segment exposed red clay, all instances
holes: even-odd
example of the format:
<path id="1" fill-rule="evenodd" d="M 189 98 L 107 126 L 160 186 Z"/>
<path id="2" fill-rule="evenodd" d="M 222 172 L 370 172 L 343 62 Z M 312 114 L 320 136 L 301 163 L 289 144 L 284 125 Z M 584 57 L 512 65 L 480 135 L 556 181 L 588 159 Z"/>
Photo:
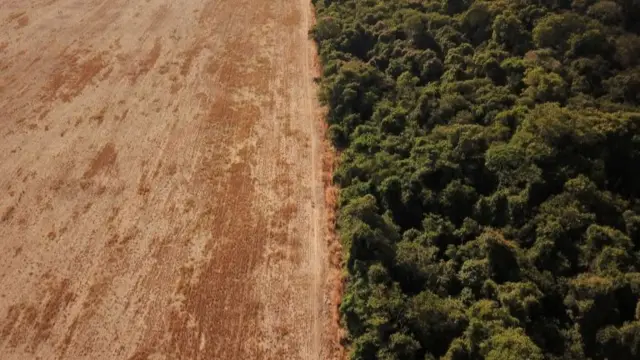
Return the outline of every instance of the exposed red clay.
<path id="1" fill-rule="evenodd" d="M 335 190 L 330 185 L 333 157 L 324 139 L 324 129 L 313 78 L 318 75 L 314 44 L 307 38 L 313 15 L 309 0 L 145 0 L 3 0 L 0 11 L 0 191 L 0 341 L 1 359 L 336 359 L 342 357 L 337 311 L 340 294 L 339 249 L 333 236 Z"/>

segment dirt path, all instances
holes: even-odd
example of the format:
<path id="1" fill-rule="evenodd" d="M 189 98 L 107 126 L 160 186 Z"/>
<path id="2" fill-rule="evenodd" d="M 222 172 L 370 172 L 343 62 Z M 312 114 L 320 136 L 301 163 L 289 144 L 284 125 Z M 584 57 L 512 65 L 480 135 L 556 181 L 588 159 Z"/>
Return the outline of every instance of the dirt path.
<path id="1" fill-rule="evenodd" d="M 0 352 L 3 359 L 320 359 L 331 357 L 330 308 L 326 287 L 328 259 L 324 191 L 322 180 L 322 135 L 314 84 L 314 48 L 307 35 L 313 13 L 308 0 L 2 0 L 0 11 Z"/>

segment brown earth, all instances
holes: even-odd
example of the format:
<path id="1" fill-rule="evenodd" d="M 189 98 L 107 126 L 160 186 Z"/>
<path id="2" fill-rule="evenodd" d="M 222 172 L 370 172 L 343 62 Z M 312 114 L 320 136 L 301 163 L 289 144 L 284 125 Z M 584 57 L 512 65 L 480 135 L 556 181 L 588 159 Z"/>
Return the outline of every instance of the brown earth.
<path id="1" fill-rule="evenodd" d="M 336 290 L 330 283 L 336 262 L 327 225 L 333 221 L 325 190 L 327 165 L 320 108 L 317 103 L 313 77 L 317 74 L 314 48 L 307 35 L 313 17 L 309 0 L 0 0 L 0 279 L 0 358 L 5 359 L 327 359 L 338 355 L 335 327 Z"/>

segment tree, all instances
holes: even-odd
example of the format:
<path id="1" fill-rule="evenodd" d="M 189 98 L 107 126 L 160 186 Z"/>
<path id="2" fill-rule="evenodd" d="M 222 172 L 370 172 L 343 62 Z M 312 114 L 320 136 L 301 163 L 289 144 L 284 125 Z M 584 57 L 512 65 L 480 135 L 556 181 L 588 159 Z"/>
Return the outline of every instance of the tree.
<path id="1" fill-rule="evenodd" d="M 622 9 L 616 2 L 604 0 L 605 1 L 599 1 L 588 8 L 587 14 L 591 17 L 607 25 L 612 25 L 619 24 L 623 20 Z"/>
<path id="2" fill-rule="evenodd" d="M 544 357 L 541 351 L 521 329 L 505 329 L 505 330 L 495 335 L 490 338 L 486 347 L 487 351 L 485 357 L 486 360 L 518 360 L 522 359 L 535 360 L 542 360 Z"/>
<path id="3" fill-rule="evenodd" d="M 640 58 L 640 37 L 635 34 L 627 34 L 625 33 L 618 37 L 615 42 L 616 57 L 618 62 L 625 68 L 629 68 L 637 65 Z"/>
<path id="4" fill-rule="evenodd" d="M 388 219 L 378 214 L 378 209 L 375 198 L 370 195 L 352 201 L 344 209 L 338 221 L 339 226 L 342 232 L 342 235 L 346 242 L 350 244 L 350 253 L 348 261 L 349 267 L 355 271 L 356 260 L 367 262 L 380 259 L 389 265 L 393 258 L 393 245 L 399 238 L 396 229 Z"/>
<path id="5" fill-rule="evenodd" d="M 591 56 L 596 55 L 609 56 L 614 49 L 609 43 L 605 35 L 600 30 L 592 29 L 583 33 L 572 35 L 569 40 L 569 53 L 574 56 Z"/>
<path id="6" fill-rule="evenodd" d="M 524 52 L 528 49 L 530 40 L 529 34 L 527 32 L 523 23 L 512 13 L 506 12 L 496 17 L 492 25 L 493 33 L 493 40 L 504 46 L 509 50 L 519 54 Z"/>
<path id="7" fill-rule="evenodd" d="M 539 21 L 532 33 L 534 41 L 537 47 L 542 48 L 548 47 L 560 50 L 564 50 L 568 41 L 572 35 L 585 32 L 590 26 L 589 20 L 577 14 L 569 12 L 570 13 L 550 14 Z"/>
<path id="8" fill-rule="evenodd" d="M 410 310 L 408 315 L 410 327 L 423 348 L 429 349 L 431 353 L 437 356 L 444 354 L 453 340 L 461 335 L 467 324 L 467 319 L 463 311 L 464 307 L 461 303 L 453 299 L 444 299 L 437 296 L 430 292 L 426 291 L 419 294 L 411 300 Z"/>
<path id="9" fill-rule="evenodd" d="M 568 94 L 567 89 L 567 84 L 561 76 L 552 72 L 547 72 L 543 69 L 537 66 L 536 68 L 528 69 L 525 74 L 524 82 L 528 87 L 523 94 L 538 102 L 564 102 L 566 99 Z"/>
<path id="10" fill-rule="evenodd" d="M 544 295 L 543 294 L 536 285 L 530 282 L 511 282 L 498 286 L 498 298 L 501 304 L 510 310 L 511 315 L 517 318 L 524 323 L 529 322 L 533 319 L 531 318 L 543 312 L 541 301 Z"/>

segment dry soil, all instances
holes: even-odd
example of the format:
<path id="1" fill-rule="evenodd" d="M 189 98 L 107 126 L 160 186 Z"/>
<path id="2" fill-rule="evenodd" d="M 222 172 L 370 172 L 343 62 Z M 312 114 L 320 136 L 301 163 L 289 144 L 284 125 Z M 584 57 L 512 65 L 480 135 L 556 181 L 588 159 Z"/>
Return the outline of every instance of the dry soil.
<path id="1" fill-rule="evenodd" d="M 307 34 L 313 18 L 309 0 L 0 0 L 0 358 L 11 359 L 323 359 L 331 357 L 337 345 L 328 330 L 333 305 L 326 288 L 329 259 L 326 229 L 327 216 L 322 177 L 322 128 L 313 79 L 316 74 L 315 49 Z"/>

